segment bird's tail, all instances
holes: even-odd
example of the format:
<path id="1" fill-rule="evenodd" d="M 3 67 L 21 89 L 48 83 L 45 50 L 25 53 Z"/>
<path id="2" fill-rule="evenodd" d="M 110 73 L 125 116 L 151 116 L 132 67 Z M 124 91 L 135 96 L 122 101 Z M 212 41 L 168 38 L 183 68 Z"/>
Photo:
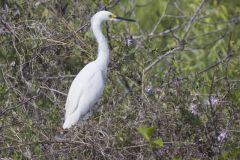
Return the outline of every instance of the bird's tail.
<path id="1" fill-rule="evenodd" d="M 69 115 L 65 115 L 65 120 L 63 125 L 63 129 L 68 129 L 72 127 L 72 125 L 76 124 L 78 121 L 80 117 L 80 113 L 78 112 L 73 112 L 73 113 Z"/>

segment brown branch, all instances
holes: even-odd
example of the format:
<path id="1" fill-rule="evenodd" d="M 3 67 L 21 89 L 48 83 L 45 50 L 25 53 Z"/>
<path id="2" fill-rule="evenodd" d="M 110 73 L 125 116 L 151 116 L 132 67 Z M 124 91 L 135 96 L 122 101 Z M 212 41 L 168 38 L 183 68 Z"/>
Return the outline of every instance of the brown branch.
<path id="1" fill-rule="evenodd" d="M 69 78 L 73 78 L 77 76 L 75 75 L 65 75 L 61 76 L 55 76 L 43 77 L 39 77 L 33 78 L 39 80 L 43 80 L 56 79 L 60 79 Z"/>
<path id="2" fill-rule="evenodd" d="M 81 145 L 79 144 L 84 145 L 85 145 L 89 147 L 91 146 L 90 144 L 78 141 L 74 141 L 60 140 L 42 140 L 44 141 L 30 142 L 23 144 L 21 144 L 13 146 L 6 147 L 0 148 L 0 151 L 15 149 L 21 147 L 34 145 L 45 144 L 50 144 L 48 145 L 58 143 L 66 144 Z"/>
<path id="3" fill-rule="evenodd" d="M 90 24 L 91 23 L 87 23 L 85 24 L 78 29 L 72 33 L 70 34 L 61 41 L 64 41 L 72 37 L 77 33 L 83 30 L 84 28 L 89 26 Z"/>
<path id="4" fill-rule="evenodd" d="M 37 96 L 33 96 L 30 98 L 29 98 L 26 100 L 22 102 L 18 105 L 14 107 L 8 108 L 7 108 L 4 110 L 0 110 L 0 116 L 4 115 L 5 113 L 9 111 L 19 107 L 27 103 L 32 100 L 36 99 L 38 96 L 37 94 Z M 1 126 L 0 128 L 2 128 Z"/>
<path id="5" fill-rule="evenodd" d="M 62 92 L 55 89 L 49 88 L 50 87 L 39 86 L 39 88 L 45 89 L 58 93 L 62 95 L 67 96 L 67 94 Z"/>
<path id="6" fill-rule="evenodd" d="M 196 11 L 195 11 L 193 15 L 189 20 L 187 25 L 185 29 L 186 32 L 185 33 L 183 39 L 185 39 L 188 35 L 193 24 L 193 23 L 197 17 L 200 12 L 202 8 L 204 3 L 205 3 L 205 0 L 202 0 L 199 6 Z"/>
<path id="7" fill-rule="evenodd" d="M 11 33 L 12 33 L 13 37 L 14 36 L 18 41 L 19 39 L 14 30 L 9 23 L 8 23 L 1 19 L 2 20 L 0 20 L 3 25 L 5 28 L 6 29 Z"/>
<path id="8" fill-rule="evenodd" d="M 232 56 L 233 58 L 233 54 L 228 54 L 226 57 L 220 60 L 209 66 L 203 70 L 197 73 L 197 74 L 201 74 L 208 71 L 209 70 L 219 65 L 220 64 L 221 64 L 226 61 L 230 59 Z"/>
<path id="9" fill-rule="evenodd" d="M 150 34 L 151 35 L 153 35 L 161 22 L 164 17 L 165 15 L 166 17 L 166 11 L 169 5 L 169 0 L 168 0 L 165 8 L 162 14 L 158 20 L 158 21 L 152 30 Z"/>
<path id="10" fill-rule="evenodd" d="M 176 52 L 177 51 L 183 50 L 184 48 L 185 43 L 182 43 L 181 45 L 181 42 L 178 46 L 174 47 L 175 48 L 169 50 L 166 52 L 164 53 L 166 54 L 161 55 L 156 58 L 156 60 L 155 60 L 149 65 L 145 68 L 144 69 L 144 73 L 148 72 L 151 68 L 161 61 L 168 56 Z"/>

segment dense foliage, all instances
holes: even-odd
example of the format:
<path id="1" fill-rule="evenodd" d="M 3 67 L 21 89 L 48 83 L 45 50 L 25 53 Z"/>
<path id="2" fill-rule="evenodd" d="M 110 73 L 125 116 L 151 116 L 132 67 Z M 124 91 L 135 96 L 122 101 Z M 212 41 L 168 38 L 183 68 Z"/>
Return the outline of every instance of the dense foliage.
<path id="1" fill-rule="evenodd" d="M 68 0 L 1 0 L 0 5 L 0 140 L 0 157 L 14 159 L 160 159 L 240 159 L 240 38 L 240 0 L 227 1 L 219 0 L 197 0 L 193 1 L 183 0 L 83 0 L 74 1 Z M 106 9 L 118 15 L 136 19 L 137 23 L 122 23 L 108 22 L 102 27 L 109 41 L 111 56 L 107 79 L 103 97 L 99 101 L 91 118 L 86 121 L 80 121 L 78 125 L 69 130 L 62 130 L 65 99 L 70 85 L 73 79 L 83 66 L 96 58 L 97 46 L 90 29 L 90 19 L 93 14 L 102 9 Z"/>

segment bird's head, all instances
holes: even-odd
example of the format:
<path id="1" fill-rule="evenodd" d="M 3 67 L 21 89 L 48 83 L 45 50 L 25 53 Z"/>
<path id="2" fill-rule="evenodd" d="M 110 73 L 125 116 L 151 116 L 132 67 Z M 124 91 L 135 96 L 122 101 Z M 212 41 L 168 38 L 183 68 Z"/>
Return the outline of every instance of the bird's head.
<path id="1" fill-rule="evenodd" d="M 121 17 L 117 16 L 114 14 L 108 11 L 102 10 L 104 11 L 101 11 L 97 12 L 92 18 L 92 22 L 93 20 L 108 21 L 126 21 L 135 22 L 135 20 Z"/>

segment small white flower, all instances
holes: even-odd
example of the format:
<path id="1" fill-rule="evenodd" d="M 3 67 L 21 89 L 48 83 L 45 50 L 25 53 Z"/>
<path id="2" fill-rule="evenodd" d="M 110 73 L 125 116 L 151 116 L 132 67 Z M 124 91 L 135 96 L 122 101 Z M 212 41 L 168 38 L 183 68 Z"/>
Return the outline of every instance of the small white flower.
<path id="1" fill-rule="evenodd" d="M 181 107 L 177 106 L 176 105 L 175 112 L 180 112 L 180 108 Z"/>
<path id="2" fill-rule="evenodd" d="M 190 112 L 194 115 L 198 115 L 199 114 L 197 110 L 197 105 L 192 103 L 191 102 L 189 109 Z"/>
<path id="3" fill-rule="evenodd" d="M 10 64 L 11 67 L 14 67 L 16 64 L 15 60 L 14 62 L 13 60 Z"/>
<path id="4" fill-rule="evenodd" d="M 222 131 L 218 137 L 217 138 L 218 141 L 223 141 L 227 136 L 227 131 Z"/>
<path id="5" fill-rule="evenodd" d="M 215 106 L 219 103 L 219 99 L 216 97 L 212 97 L 214 96 L 210 97 L 210 99 L 208 101 L 208 105 L 213 104 L 211 105 Z"/>
<path id="6" fill-rule="evenodd" d="M 145 87 L 145 92 L 149 93 L 150 92 L 153 90 L 153 86 L 151 85 L 149 85 Z"/>

